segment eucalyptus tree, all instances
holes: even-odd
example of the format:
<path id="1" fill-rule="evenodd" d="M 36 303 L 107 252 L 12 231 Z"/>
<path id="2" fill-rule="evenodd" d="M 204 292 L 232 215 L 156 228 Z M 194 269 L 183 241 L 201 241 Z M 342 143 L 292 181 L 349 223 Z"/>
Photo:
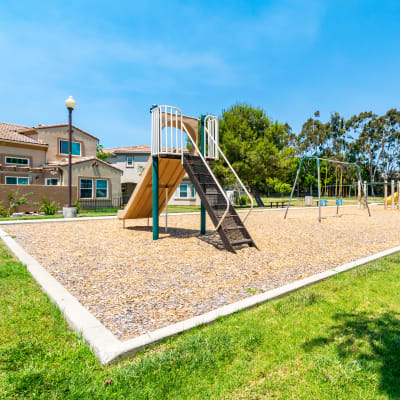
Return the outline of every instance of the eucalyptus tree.
<path id="1" fill-rule="evenodd" d="M 355 115 L 347 121 L 346 128 L 354 133 L 354 141 L 351 148 L 351 153 L 352 157 L 366 168 L 370 182 L 372 183 L 376 182 L 377 177 L 384 175 L 385 179 L 389 177 L 399 170 L 400 111 L 393 109 L 389 109 L 384 115 L 380 116 L 370 111 Z M 374 196 L 374 188 L 372 184 L 372 193 Z"/>
<path id="2" fill-rule="evenodd" d="M 328 143 L 329 135 L 329 124 L 323 123 L 317 119 L 309 118 L 303 125 L 300 133 L 298 137 L 298 145 L 299 151 L 301 155 L 320 155 L 326 152 L 326 147 Z"/>
<path id="3" fill-rule="evenodd" d="M 386 179 L 393 179 L 399 177 L 400 165 L 400 111 L 394 108 L 387 111 L 383 118 L 383 124 L 385 130 L 383 134 L 386 136 L 385 149 L 382 160 L 382 170 L 385 175 Z"/>

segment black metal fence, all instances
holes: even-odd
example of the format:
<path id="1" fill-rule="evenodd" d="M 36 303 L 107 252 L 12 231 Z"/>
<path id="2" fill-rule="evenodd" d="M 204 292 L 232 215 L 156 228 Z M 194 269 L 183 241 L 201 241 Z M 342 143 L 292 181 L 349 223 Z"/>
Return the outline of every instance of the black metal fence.
<path id="1" fill-rule="evenodd" d="M 122 209 L 126 205 L 129 200 L 130 196 L 126 195 L 119 195 L 115 196 L 112 196 L 108 199 L 88 199 L 83 200 L 83 199 L 79 201 L 80 208 L 83 210 L 89 210 L 112 209 Z"/>

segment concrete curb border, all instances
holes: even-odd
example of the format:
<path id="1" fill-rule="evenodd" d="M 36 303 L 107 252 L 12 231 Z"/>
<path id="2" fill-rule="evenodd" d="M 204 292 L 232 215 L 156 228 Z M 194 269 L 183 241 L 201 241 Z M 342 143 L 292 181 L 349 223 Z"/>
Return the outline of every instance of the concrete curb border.
<path id="1" fill-rule="evenodd" d="M 70 327 L 87 341 L 97 357 L 103 365 L 126 358 L 145 347 L 177 334 L 181 333 L 195 327 L 213 322 L 217 319 L 280 297 L 292 292 L 367 263 L 395 253 L 400 252 L 400 246 L 383 251 L 374 254 L 343 265 L 262 293 L 255 295 L 195 317 L 162 328 L 123 342 L 118 339 L 54 278 L 9 235 L 0 228 L 0 237 L 9 250 L 26 266 L 28 270 L 49 297 L 59 308 Z"/>

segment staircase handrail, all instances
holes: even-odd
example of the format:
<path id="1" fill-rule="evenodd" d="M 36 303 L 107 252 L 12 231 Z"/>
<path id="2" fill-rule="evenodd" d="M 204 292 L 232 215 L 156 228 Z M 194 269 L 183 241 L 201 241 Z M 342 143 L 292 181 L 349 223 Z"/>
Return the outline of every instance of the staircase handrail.
<path id="1" fill-rule="evenodd" d="M 226 210 L 225 211 L 216 228 L 216 230 L 218 230 L 225 218 L 229 210 L 230 204 L 230 202 L 225 192 L 219 183 L 212 171 L 206 160 L 200 151 L 194 140 L 193 140 L 191 136 L 188 132 L 184 123 L 182 121 L 182 128 L 189 138 L 196 151 L 205 165 L 213 179 L 216 183 L 221 192 L 224 197 L 227 204 Z M 182 158 L 183 156 L 183 147 L 182 149 Z"/>
<path id="2" fill-rule="evenodd" d="M 206 127 L 206 123 L 205 125 L 205 131 L 207 132 L 208 138 L 210 138 L 220 154 L 221 154 L 228 166 L 241 186 L 250 200 L 251 204 L 251 206 L 248 212 L 244 218 L 242 222 L 244 223 L 252 211 L 254 207 L 254 202 L 250 194 L 245 186 L 228 160 L 225 155 L 222 151 L 218 144 L 214 139 Z M 215 118 L 217 117 L 210 115 L 205 116 L 205 120 L 210 117 L 211 118 Z"/>

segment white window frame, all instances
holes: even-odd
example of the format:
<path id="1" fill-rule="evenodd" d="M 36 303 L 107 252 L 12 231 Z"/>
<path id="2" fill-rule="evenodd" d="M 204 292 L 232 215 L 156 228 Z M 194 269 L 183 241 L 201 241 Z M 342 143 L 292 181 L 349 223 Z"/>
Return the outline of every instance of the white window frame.
<path id="1" fill-rule="evenodd" d="M 109 199 L 109 183 L 108 179 L 102 178 L 96 178 L 95 181 L 95 199 L 100 199 L 105 200 Z M 106 181 L 107 184 L 106 189 L 106 196 L 104 197 L 99 197 L 97 196 L 97 192 L 98 188 L 97 187 L 97 182 L 99 181 Z M 99 188 L 102 189 L 103 191 L 103 188 Z"/>
<path id="2" fill-rule="evenodd" d="M 5 159 L 5 164 L 7 165 L 24 166 L 28 166 L 30 165 L 30 161 L 29 158 L 14 156 L 6 156 Z M 26 164 L 20 164 L 9 162 L 7 162 L 7 160 L 8 158 L 12 158 L 17 159 L 26 160 L 29 162 Z"/>
<path id="3" fill-rule="evenodd" d="M 128 156 L 130 155 L 126 156 L 126 167 L 129 168 L 133 168 L 134 166 L 134 157 L 132 156 Z M 128 163 L 131 161 L 131 164 Z"/>
<path id="4" fill-rule="evenodd" d="M 190 183 L 181 183 L 176 190 L 175 195 L 175 199 L 178 199 L 191 200 L 196 198 L 196 192 L 193 194 L 195 194 L 193 197 L 192 194 L 192 189 L 194 189 L 195 191 L 194 185 Z M 181 194 L 181 185 L 186 185 L 187 187 L 187 197 L 182 197 Z"/>
<path id="5" fill-rule="evenodd" d="M 61 144 L 62 142 L 66 142 L 68 145 L 69 148 L 69 141 L 64 139 L 59 139 L 59 145 L 58 143 L 59 149 L 58 148 L 60 156 L 61 155 L 67 155 L 70 153 L 62 153 L 61 150 Z M 81 157 L 82 155 L 82 143 L 80 142 L 75 141 L 71 141 L 71 143 L 75 143 L 79 144 L 80 151 L 79 155 L 76 155 L 72 154 L 73 157 Z"/>
<path id="6" fill-rule="evenodd" d="M 105 178 L 101 178 L 79 177 L 79 200 L 84 200 L 82 201 L 89 200 L 109 200 L 110 198 L 110 184 L 109 179 Z M 91 197 L 81 197 L 81 180 L 88 180 L 92 181 L 91 193 Z M 106 193 L 106 197 L 97 197 L 97 181 L 105 181 L 107 182 Z M 86 189 L 90 189 L 88 188 L 83 188 Z"/>
<path id="7" fill-rule="evenodd" d="M 7 183 L 7 178 L 16 178 L 17 182 L 14 184 L 21 185 L 29 185 L 30 183 L 30 181 L 29 176 L 5 176 L 5 184 L 9 184 L 11 183 Z M 19 179 L 27 179 L 28 181 L 28 183 L 26 184 L 21 184 L 17 181 L 19 181 Z"/>
<path id="8" fill-rule="evenodd" d="M 88 178 L 80 177 L 79 180 L 79 200 L 90 200 L 94 199 L 93 194 L 94 196 L 94 191 L 93 178 Z M 92 182 L 91 193 L 91 197 L 81 197 L 81 180 L 91 180 Z M 84 188 L 86 190 L 90 188 Z"/>
<path id="9" fill-rule="evenodd" d="M 50 186 L 58 186 L 60 183 L 60 179 L 58 178 L 45 178 L 45 185 Z M 57 184 L 55 185 L 49 185 L 48 182 L 50 180 L 57 180 Z"/>

